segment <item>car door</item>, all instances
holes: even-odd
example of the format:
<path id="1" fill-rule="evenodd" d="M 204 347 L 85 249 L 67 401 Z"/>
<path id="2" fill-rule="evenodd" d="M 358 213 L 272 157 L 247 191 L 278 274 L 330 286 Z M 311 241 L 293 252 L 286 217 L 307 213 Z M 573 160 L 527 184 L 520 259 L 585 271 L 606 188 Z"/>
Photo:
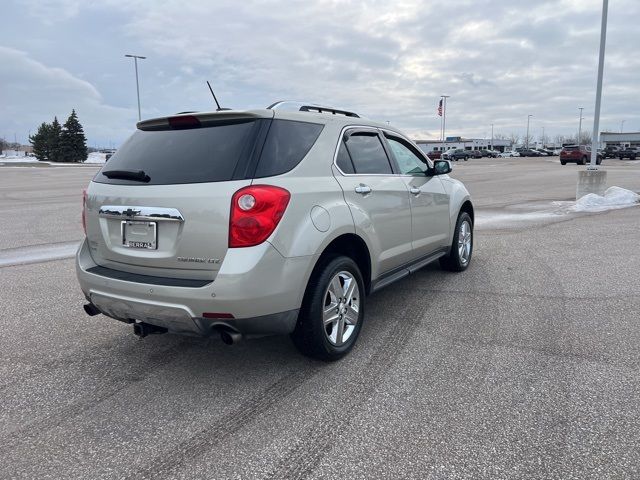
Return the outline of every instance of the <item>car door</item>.
<path id="1" fill-rule="evenodd" d="M 346 201 L 350 208 L 357 232 L 365 237 L 371 251 L 372 262 L 378 266 L 374 275 L 387 272 L 410 261 L 412 254 L 411 221 L 411 210 L 408 190 L 402 178 L 395 174 L 377 129 L 356 128 L 345 131 L 340 142 L 336 158 L 337 173 L 336 178 L 343 190 Z"/>
<path id="2" fill-rule="evenodd" d="M 400 175 L 409 190 L 412 216 L 412 242 L 415 258 L 422 257 L 442 248 L 448 246 L 450 225 L 449 206 L 450 198 L 439 177 L 431 174 L 432 166 L 429 161 L 408 140 L 394 133 L 385 132 L 384 136 L 392 158 L 395 162 Z"/>

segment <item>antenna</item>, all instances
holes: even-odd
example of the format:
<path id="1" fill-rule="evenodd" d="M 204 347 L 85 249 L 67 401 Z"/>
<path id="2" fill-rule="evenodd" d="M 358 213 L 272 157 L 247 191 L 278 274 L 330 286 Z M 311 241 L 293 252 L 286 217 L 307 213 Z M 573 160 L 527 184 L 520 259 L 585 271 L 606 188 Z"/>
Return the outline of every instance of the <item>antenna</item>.
<path id="1" fill-rule="evenodd" d="M 226 109 L 221 108 L 219 103 L 217 99 L 209 81 L 207 80 L 206 82 L 211 93 L 217 106 L 217 111 L 226 110 Z"/>

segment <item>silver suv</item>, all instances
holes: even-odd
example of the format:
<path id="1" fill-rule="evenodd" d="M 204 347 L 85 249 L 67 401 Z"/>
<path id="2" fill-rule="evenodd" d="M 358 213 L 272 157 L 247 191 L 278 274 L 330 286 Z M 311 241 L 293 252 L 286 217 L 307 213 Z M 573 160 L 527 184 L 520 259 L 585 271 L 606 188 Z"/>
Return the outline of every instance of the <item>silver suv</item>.
<path id="1" fill-rule="evenodd" d="M 234 343 L 243 337 L 270 334 L 290 334 L 296 346 L 305 354 L 327 360 L 339 359 L 352 348 L 364 323 L 366 296 L 438 259 L 445 270 L 460 271 L 467 269 L 472 256 L 474 209 L 464 184 L 447 176 L 451 169 L 449 161 L 431 161 L 415 144 L 393 127 L 363 119 L 351 112 L 310 105 L 291 111 L 277 104 L 262 110 L 182 114 L 139 122 L 135 133 L 120 147 L 83 193 L 83 220 L 86 236 L 77 253 L 77 277 L 88 303 L 83 307 L 89 315 L 102 314 L 132 325 L 137 336 L 166 332 L 203 336 L 219 334 L 225 343 Z"/>

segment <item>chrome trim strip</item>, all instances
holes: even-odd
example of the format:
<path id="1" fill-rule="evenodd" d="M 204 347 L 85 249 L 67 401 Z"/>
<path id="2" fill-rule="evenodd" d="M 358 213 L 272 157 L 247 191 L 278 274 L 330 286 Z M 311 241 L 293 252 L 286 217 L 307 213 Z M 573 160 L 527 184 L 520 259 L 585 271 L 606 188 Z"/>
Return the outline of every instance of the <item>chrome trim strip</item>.
<path id="1" fill-rule="evenodd" d="M 136 206 L 121 206 L 103 205 L 99 210 L 99 217 L 106 218 L 149 221 L 165 221 L 184 222 L 184 218 L 180 212 L 175 208 Z"/>

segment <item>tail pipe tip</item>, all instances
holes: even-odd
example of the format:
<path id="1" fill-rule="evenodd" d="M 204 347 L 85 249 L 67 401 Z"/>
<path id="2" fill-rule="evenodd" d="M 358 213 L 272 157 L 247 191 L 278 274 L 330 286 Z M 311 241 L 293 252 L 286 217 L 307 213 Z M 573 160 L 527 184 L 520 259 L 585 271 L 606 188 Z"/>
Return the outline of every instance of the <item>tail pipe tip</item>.
<path id="1" fill-rule="evenodd" d="M 82 306 L 87 315 L 91 316 L 95 316 L 101 313 L 95 305 L 91 303 L 88 303 Z"/>
<path id="2" fill-rule="evenodd" d="M 232 345 L 239 342 L 243 339 L 243 335 L 241 333 L 226 329 L 220 329 L 220 335 L 222 342 L 228 345 Z"/>

